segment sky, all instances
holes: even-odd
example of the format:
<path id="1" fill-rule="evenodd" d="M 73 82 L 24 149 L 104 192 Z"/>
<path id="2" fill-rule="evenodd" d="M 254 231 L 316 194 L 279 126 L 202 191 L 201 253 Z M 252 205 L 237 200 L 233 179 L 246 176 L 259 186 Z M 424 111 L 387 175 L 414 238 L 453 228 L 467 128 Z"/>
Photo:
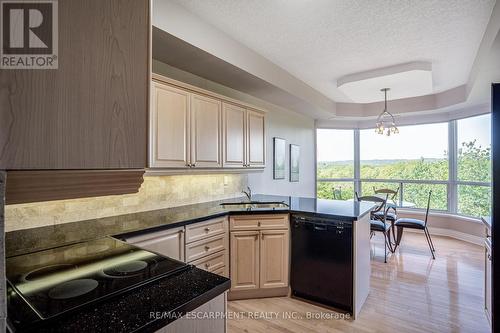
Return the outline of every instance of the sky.
<path id="1" fill-rule="evenodd" d="M 360 130 L 360 144 L 361 160 L 386 159 L 418 159 L 422 157 L 427 158 L 443 158 L 448 147 L 448 123 L 433 124 L 399 127 L 400 134 L 388 136 L 376 134 L 374 129 Z M 353 130 L 335 130 L 317 129 L 317 147 L 318 161 L 338 161 L 353 160 L 354 145 Z M 457 121 L 458 143 L 475 139 L 483 147 L 490 146 L 491 138 L 491 127 L 490 114 Z"/>

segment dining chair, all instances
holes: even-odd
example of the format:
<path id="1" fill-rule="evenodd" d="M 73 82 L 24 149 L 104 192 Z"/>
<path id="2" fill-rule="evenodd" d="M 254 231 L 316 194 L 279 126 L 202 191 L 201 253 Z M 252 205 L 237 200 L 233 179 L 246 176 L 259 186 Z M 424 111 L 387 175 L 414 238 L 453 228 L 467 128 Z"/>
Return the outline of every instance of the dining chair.
<path id="1" fill-rule="evenodd" d="M 399 186 L 395 190 L 387 188 L 383 188 L 377 189 L 373 186 L 373 190 L 376 195 L 386 195 L 388 200 L 386 208 L 386 218 L 391 224 L 393 231 L 393 241 L 396 245 L 396 235 L 395 231 L 394 224 L 397 219 L 397 196 L 399 192 Z M 379 218 L 383 215 L 381 211 L 374 215 Z"/>
<path id="2" fill-rule="evenodd" d="M 399 191 L 399 186 L 396 190 L 385 188 L 377 189 L 373 186 L 373 190 L 375 194 L 383 194 L 387 195 L 387 199 L 396 202 L 397 198 L 397 195 Z M 397 209 L 396 204 L 392 204 L 388 202 L 387 204 L 386 211 L 387 211 L 386 216 L 387 220 L 388 220 L 393 223 L 397 220 Z M 383 212 L 379 212 L 376 216 L 381 216 Z M 390 210 L 394 210 L 391 213 Z"/>
<path id="3" fill-rule="evenodd" d="M 426 210 L 425 219 L 423 220 L 411 218 L 400 218 L 396 220 L 395 225 L 398 230 L 398 244 L 399 242 L 404 228 L 423 230 L 427 240 L 433 259 L 435 259 L 435 249 L 427 225 L 430 206 L 430 202 L 432 193 L 432 190 L 429 191 L 427 206 Z"/>
<path id="4" fill-rule="evenodd" d="M 333 199 L 336 200 L 342 200 L 342 194 L 341 187 L 338 187 L 333 189 Z"/>
<path id="5" fill-rule="evenodd" d="M 384 236 L 384 263 L 387 263 L 387 247 L 393 253 L 393 248 L 390 239 L 390 235 L 391 225 L 387 222 L 386 217 L 386 213 L 387 195 L 385 199 L 377 196 L 363 196 L 359 197 L 357 192 L 355 192 L 356 199 L 360 202 L 363 201 L 376 203 L 377 207 L 370 212 L 370 230 L 373 237 L 373 232 L 382 232 Z M 380 212 L 382 215 L 375 216 Z"/>

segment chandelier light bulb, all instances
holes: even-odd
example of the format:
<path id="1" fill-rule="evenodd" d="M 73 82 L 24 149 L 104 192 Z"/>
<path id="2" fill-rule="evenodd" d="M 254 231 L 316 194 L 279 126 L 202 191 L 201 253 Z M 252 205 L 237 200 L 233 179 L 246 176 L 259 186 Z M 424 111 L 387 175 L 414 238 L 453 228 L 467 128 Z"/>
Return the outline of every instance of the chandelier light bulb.
<path id="1" fill-rule="evenodd" d="M 400 133 L 395 123 L 395 119 L 393 115 L 387 110 L 387 92 L 391 89 L 387 88 L 384 88 L 380 90 L 384 92 L 384 109 L 378 117 L 377 119 L 375 132 L 382 135 L 385 133 L 388 137 L 392 134 L 396 134 Z M 384 118 L 386 119 L 390 117 L 391 123 L 387 128 L 387 132 L 385 127 Z"/>

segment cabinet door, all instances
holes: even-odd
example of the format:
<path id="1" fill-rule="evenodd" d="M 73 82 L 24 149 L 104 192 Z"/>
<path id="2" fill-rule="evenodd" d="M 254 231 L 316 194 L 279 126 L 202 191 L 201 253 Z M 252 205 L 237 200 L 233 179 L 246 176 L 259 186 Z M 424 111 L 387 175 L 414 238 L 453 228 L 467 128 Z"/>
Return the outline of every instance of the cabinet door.
<path id="1" fill-rule="evenodd" d="M 250 167 L 265 167 L 265 138 L 264 117 L 263 113 L 251 110 L 247 110 L 247 165 Z"/>
<path id="2" fill-rule="evenodd" d="M 213 98 L 192 94 L 190 107 L 191 111 L 191 163 L 195 167 L 222 167 L 221 154 L 221 135 L 222 115 L 221 102 Z"/>
<path id="3" fill-rule="evenodd" d="M 289 249 L 289 237 L 288 230 L 262 230 L 260 236 L 261 236 L 260 245 L 260 288 L 270 288 L 287 287 L 288 285 Z"/>
<path id="4" fill-rule="evenodd" d="M 224 144 L 223 149 L 223 162 L 224 166 L 233 167 L 244 167 L 246 162 L 245 159 L 245 137 L 246 133 L 245 124 L 246 111 L 245 109 L 231 104 L 223 103 L 223 139 Z"/>
<path id="5" fill-rule="evenodd" d="M 188 92 L 153 81 L 152 92 L 151 131 L 151 154 L 150 167 L 186 167 L 188 163 L 189 135 L 189 96 Z"/>
<path id="6" fill-rule="evenodd" d="M 492 283 L 491 279 L 492 271 L 491 272 L 492 267 L 491 254 L 489 250 L 487 248 L 485 255 L 485 309 L 487 316 L 487 317 L 491 324 L 491 311 L 492 297 L 491 293 L 492 291 Z"/>
<path id="7" fill-rule="evenodd" d="M 244 290 L 259 289 L 259 231 L 243 231 L 241 232 L 231 232 L 230 258 L 231 263 L 230 267 L 231 273 L 231 290 Z"/>
<path id="8" fill-rule="evenodd" d="M 126 242 L 134 245 L 140 248 L 160 254 L 181 261 L 185 261 L 184 248 L 184 227 L 181 227 L 155 232 L 143 235 L 129 237 L 125 239 Z"/>

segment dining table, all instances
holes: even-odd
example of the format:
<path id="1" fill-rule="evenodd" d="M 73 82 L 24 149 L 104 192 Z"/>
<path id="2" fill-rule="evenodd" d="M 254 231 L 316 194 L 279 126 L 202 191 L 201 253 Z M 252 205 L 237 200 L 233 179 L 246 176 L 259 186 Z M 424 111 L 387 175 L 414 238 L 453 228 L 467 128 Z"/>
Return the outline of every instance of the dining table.
<path id="1" fill-rule="evenodd" d="M 394 200 L 389 198 L 387 201 L 387 206 L 386 210 L 392 209 L 396 210 L 400 208 L 416 208 L 416 203 L 408 201 L 402 200 Z M 396 229 L 395 225 L 395 221 L 391 221 L 391 232 L 394 243 L 393 245 L 391 241 L 391 252 L 394 252 L 399 245 L 403 234 L 403 228 L 398 228 Z M 386 194 L 375 194 L 373 195 L 386 200 Z M 352 199 L 348 199 L 348 201 L 354 201 L 353 197 Z"/>

